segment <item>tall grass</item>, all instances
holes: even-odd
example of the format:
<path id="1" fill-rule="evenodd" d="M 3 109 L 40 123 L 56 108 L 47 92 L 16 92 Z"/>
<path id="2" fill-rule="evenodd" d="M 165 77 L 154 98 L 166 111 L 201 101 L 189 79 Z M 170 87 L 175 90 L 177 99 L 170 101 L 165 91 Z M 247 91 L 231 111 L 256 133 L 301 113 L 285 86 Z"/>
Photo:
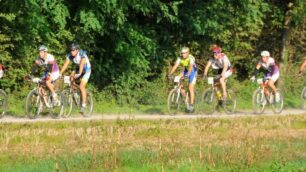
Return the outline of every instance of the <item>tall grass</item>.
<path id="1" fill-rule="evenodd" d="M 0 126 L 0 169 L 7 171 L 208 171 L 212 170 L 217 171 L 274 171 L 288 170 L 295 171 L 306 171 L 306 119 L 304 114 L 299 116 L 261 117 L 252 118 L 218 119 L 171 120 L 144 121 L 140 120 L 125 120 L 90 122 L 60 122 L 25 124 L 4 124 Z"/>

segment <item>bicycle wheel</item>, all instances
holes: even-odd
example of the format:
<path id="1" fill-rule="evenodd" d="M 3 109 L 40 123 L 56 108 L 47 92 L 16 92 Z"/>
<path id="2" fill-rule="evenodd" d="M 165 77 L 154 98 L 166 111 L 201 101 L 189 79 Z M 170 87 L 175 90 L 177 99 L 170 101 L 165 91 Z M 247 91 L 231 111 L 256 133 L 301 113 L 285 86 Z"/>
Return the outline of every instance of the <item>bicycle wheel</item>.
<path id="1" fill-rule="evenodd" d="M 254 91 L 252 100 L 253 110 L 255 114 L 262 114 L 264 111 L 266 103 L 266 99 L 264 93 L 263 94 L 262 89 L 258 88 L 258 89 Z"/>
<path id="2" fill-rule="evenodd" d="M 93 111 L 94 105 L 92 93 L 90 91 L 86 90 L 87 96 L 87 101 L 86 103 L 87 105 L 83 113 L 81 114 L 85 117 L 87 117 L 91 116 Z M 79 90 L 78 93 L 80 93 Z M 80 102 L 82 101 L 80 100 L 79 100 Z"/>
<path id="3" fill-rule="evenodd" d="M 236 108 L 236 95 L 234 91 L 229 89 L 228 91 L 227 89 L 227 96 L 225 100 L 223 102 L 223 106 L 224 110 L 227 114 L 231 114 L 235 112 Z"/>
<path id="4" fill-rule="evenodd" d="M 284 105 L 283 100 L 283 96 L 280 90 L 277 90 L 273 97 L 272 109 L 274 113 L 281 113 L 283 109 L 283 103 Z"/>
<path id="5" fill-rule="evenodd" d="M 216 98 L 214 91 L 210 88 L 209 88 L 205 90 L 202 95 L 201 103 L 203 107 L 203 112 L 206 114 L 212 114 L 215 110 L 218 103 L 217 99 Z"/>
<path id="6" fill-rule="evenodd" d="M 40 99 L 40 95 L 39 97 L 38 91 L 37 89 L 33 89 L 28 95 L 26 99 L 26 113 L 29 118 L 32 119 L 36 118 L 42 111 L 43 106 L 43 102 Z"/>
<path id="7" fill-rule="evenodd" d="M 8 99 L 7 95 L 4 90 L 0 89 L 0 118 L 4 116 L 7 110 L 8 100 L 6 99 Z"/>
<path id="8" fill-rule="evenodd" d="M 70 92 L 70 89 L 65 89 L 62 93 L 63 99 L 62 97 L 63 105 L 63 110 L 62 117 L 65 117 L 66 118 L 71 116 L 72 108 L 73 104 L 73 100 L 72 96 Z"/>
<path id="9" fill-rule="evenodd" d="M 304 111 L 306 108 L 306 87 L 304 87 L 301 94 L 301 107 Z"/>
<path id="10" fill-rule="evenodd" d="M 51 95 L 50 93 L 49 96 L 49 104 L 51 105 L 50 112 L 49 110 L 50 115 L 54 118 L 58 118 L 62 116 L 64 108 L 64 103 L 63 98 L 64 98 L 61 92 L 60 91 L 56 91 L 56 93 L 58 97 L 59 102 L 58 103 L 54 101 L 52 96 Z"/>
<path id="11" fill-rule="evenodd" d="M 168 96 L 167 105 L 168 111 L 169 113 L 174 115 L 178 112 L 180 107 L 181 99 L 180 92 L 179 94 L 177 89 L 172 89 L 169 94 Z"/>

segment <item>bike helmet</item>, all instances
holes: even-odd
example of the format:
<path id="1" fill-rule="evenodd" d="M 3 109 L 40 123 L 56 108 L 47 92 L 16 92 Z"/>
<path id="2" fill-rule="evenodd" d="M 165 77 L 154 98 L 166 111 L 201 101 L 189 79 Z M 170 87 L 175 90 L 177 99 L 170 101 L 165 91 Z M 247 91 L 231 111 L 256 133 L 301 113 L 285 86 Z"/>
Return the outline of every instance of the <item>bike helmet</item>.
<path id="1" fill-rule="evenodd" d="M 266 56 L 270 57 L 270 55 L 269 51 L 265 51 L 267 50 L 261 52 L 261 56 Z"/>
<path id="2" fill-rule="evenodd" d="M 80 48 L 78 44 L 74 43 L 73 42 L 70 46 L 70 50 L 75 50 L 75 49 L 79 50 Z"/>
<path id="3" fill-rule="evenodd" d="M 218 45 L 213 45 L 211 49 L 213 53 L 221 53 L 222 50 L 221 49 Z"/>
<path id="4" fill-rule="evenodd" d="M 48 48 L 44 45 L 40 45 L 38 48 L 39 51 L 43 51 L 47 52 L 48 50 Z"/>
<path id="5" fill-rule="evenodd" d="M 184 47 L 181 49 L 181 53 L 189 53 L 190 49 L 188 47 Z"/>

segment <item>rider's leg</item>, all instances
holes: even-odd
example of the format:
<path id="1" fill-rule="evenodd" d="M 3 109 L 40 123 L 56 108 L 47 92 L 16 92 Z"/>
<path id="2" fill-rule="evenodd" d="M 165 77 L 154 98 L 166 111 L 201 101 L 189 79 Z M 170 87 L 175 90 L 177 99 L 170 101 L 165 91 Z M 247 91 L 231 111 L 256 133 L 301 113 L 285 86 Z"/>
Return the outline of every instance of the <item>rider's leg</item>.
<path id="1" fill-rule="evenodd" d="M 268 82 L 268 86 L 273 90 L 273 93 L 276 93 L 277 88 L 276 87 L 273 80 L 271 78 Z"/>
<path id="2" fill-rule="evenodd" d="M 195 84 L 190 83 L 189 85 L 190 99 L 190 104 L 193 105 L 194 103 L 194 101 L 195 97 L 194 99 L 195 95 L 194 90 Z"/>
<path id="3" fill-rule="evenodd" d="M 226 88 L 226 84 L 225 80 L 226 78 L 225 77 L 221 77 L 220 80 L 220 82 L 222 89 L 223 94 L 223 98 L 226 98 L 227 94 Z"/>
<path id="4" fill-rule="evenodd" d="M 86 88 L 87 81 L 82 80 L 80 84 L 80 89 L 82 97 L 82 107 L 85 107 L 86 105 L 86 101 L 87 97 Z"/>
<path id="5" fill-rule="evenodd" d="M 47 80 L 46 79 L 46 84 L 48 89 L 49 89 L 53 96 L 54 94 L 55 96 L 54 86 L 51 82 L 51 79 Z"/>

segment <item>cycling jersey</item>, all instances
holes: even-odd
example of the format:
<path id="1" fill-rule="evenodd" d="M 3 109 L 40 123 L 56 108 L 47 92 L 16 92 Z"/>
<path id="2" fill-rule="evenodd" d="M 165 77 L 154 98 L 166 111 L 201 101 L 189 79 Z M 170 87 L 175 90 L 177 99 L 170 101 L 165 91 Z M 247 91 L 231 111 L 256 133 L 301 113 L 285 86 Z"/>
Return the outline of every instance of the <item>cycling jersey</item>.
<path id="1" fill-rule="evenodd" d="M 271 79 L 275 82 L 279 77 L 279 68 L 276 64 L 274 58 L 270 57 L 269 58 L 267 62 L 268 63 L 264 63 L 261 59 L 258 64 L 262 65 L 260 66 L 262 67 L 266 70 L 264 79 L 266 80 L 267 79 Z"/>
<path id="2" fill-rule="evenodd" d="M 211 62 L 213 70 L 214 69 L 223 69 L 225 63 L 226 65 L 227 63 L 228 68 L 227 70 L 231 68 L 231 64 L 228 58 L 225 54 L 222 53 L 221 57 L 217 59 L 213 58 L 211 58 L 210 57 L 209 62 Z"/>
<path id="3" fill-rule="evenodd" d="M 44 59 L 40 57 L 37 58 L 36 63 L 37 65 L 41 66 L 46 67 L 45 73 L 42 78 L 44 79 L 48 79 L 49 74 L 50 76 L 52 81 L 55 81 L 59 76 L 59 68 L 57 64 L 53 55 L 49 54 L 48 53 L 46 59 Z M 35 68 L 34 70 L 36 70 Z"/>
<path id="4" fill-rule="evenodd" d="M 180 64 L 182 66 L 186 69 L 188 70 L 188 69 L 191 63 L 194 69 L 198 68 L 197 67 L 195 62 L 195 58 L 191 55 L 188 56 L 188 57 L 184 59 L 185 58 L 178 57 L 177 62 L 176 60 L 176 64 Z"/>
<path id="5" fill-rule="evenodd" d="M 83 73 L 90 72 L 91 70 L 91 65 L 89 61 L 88 57 L 86 53 L 87 52 L 83 50 L 79 50 L 78 54 L 75 57 L 69 54 L 68 56 L 67 54 L 67 59 L 69 60 L 75 64 L 77 64 L 76 68 L 74 69 L 77 70 L 78 70 L 80 63 L 82 59 L 85 59 L 85 64 L 83 69 Z M 76 71 L 77 73 L 79 72 L 77 71 Z"/>
<path id="6" fill-rule="evenodd" d="M 269 58 L 267 62 L 268 63 L 264 63 L 261 59 L 259 62 L 259 63 L 261 66 L 262 67 L 268 72 L 266 73 L 274 74 L 280 71 L 279 70 L 279 69 L 275 62 L 274 58 L 270 57 Z"/>
<path id="7" fill-rule="evenodd" d="M 184 67 L 183 75 L 186 76 L 188 73 L 189 66 L 192 65 L 192 69 L 190 74 L 189 77 L 189 83 L 191 84 L 195 84 L 196 82 L 197 71 L 197 67 L 195 62 L 195 58 L 191 55 L 188 56 L 188 57 L 184 59 L 185 58 L 178 57 L 177 62 L 176 60 L 176 64 L 178 64 Z"/>

